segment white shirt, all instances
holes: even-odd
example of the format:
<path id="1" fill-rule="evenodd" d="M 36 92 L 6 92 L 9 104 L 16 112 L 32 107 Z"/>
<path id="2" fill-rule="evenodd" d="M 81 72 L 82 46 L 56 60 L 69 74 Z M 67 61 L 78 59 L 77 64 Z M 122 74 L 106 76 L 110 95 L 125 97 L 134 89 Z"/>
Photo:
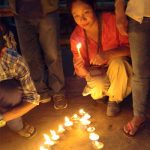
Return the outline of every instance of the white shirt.
<path id="1" fill-rule="evenodd" d="M 126 10 L 126 14 L 133 19 L 141 23 L 142 23 L 143 19 L 143 17 L 150 17 L 150 0 L 129 0 Z"/>

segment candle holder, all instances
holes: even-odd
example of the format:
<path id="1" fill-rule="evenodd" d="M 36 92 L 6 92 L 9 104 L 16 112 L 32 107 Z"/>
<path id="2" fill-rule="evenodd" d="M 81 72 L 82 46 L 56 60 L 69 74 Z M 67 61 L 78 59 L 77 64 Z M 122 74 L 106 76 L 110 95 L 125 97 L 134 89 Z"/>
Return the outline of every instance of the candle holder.
<path id="1" fill-rule="evenodd" d="M 88 127 L 87 130 L 87 132 L 91 133 L 95 131 L 95 127 Z"/>
<path id="2" fill-rule="evenodd" d="M 103 149 L 104 145 L 102 142 L 96 141 L 92 141 L 92 146 L 93 144 L 94 149 Z"/>

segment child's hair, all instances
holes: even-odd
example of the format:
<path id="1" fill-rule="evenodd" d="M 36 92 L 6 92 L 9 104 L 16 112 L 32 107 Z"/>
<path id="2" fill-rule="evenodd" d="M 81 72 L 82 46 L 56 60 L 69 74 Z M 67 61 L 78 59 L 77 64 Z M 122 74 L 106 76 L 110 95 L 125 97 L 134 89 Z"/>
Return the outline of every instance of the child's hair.
<path id="1" fill-rule="evenodd" d="M 5 39 L 3 38 L 7 31 L 6 30 L 6 29 L 4 25 L 0 23 L 0 53 L 3 47 L 4 48 L 5 47 L 5 43 L 6 43 Z"/>
<path id="2" fill-rule="evenodd" d="M 72 6 L 74 2 L 80 1 L 84 3 L 89 5 L 89 7 L 90 5 L 92 9 L 95 10 L 95 0 L 71 0 L 71 2 L 69 4 L 70 12 L 72 10 Z"/>

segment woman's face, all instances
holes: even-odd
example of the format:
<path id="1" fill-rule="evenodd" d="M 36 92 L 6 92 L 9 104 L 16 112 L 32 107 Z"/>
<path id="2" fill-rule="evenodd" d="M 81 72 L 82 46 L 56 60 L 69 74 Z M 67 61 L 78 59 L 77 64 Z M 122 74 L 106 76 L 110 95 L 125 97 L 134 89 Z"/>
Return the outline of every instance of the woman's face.
<path id="1" fill-rule="evenodd" d="M 81 27 L 86 30 L 86 29 L 90 29 L 90 28 L 96 20 L 96 17 L 91 6 L 81 1 L 76 1 L 78 2 L 74 2 L 72 5 L 72 9 L 71 11 L 74 19 L 77 24 Z"/>

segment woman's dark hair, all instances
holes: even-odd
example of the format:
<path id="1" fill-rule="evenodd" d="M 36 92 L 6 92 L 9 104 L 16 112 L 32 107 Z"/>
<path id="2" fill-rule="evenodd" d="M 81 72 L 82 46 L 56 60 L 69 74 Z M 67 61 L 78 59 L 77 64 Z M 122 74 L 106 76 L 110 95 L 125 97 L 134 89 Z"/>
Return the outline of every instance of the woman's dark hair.
<path id="1" fill-rule="evenodd" d="M 91 6 L 92 9 L 95 10 L 95 0 L 72 0 L 69 2 L 69 6 L 70 12 L 72 10 L 72 6 L 74 2 L 80 1 Z"/>

